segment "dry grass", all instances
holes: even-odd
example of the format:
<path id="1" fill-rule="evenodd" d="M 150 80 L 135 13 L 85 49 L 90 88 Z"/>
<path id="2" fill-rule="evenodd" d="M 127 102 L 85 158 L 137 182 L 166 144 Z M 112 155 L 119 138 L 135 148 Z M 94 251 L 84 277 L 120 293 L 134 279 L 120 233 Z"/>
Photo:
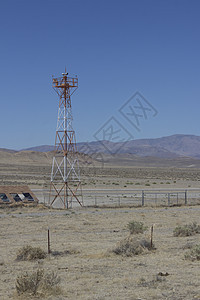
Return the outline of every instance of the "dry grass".
<path id="1" fill-rule="evenodd" d="M 33 297 L 55 299 L 86 300 L 103 299 L 108 300 L 127 299 L 181 300 L 200 299 L 199 284 L 199 261 L 195 260 L 184 259 L 186 252 L 192 249 L 184 249 L 185 244 L 191 245 L 200 244 L 200 234 L 183 238 L 174 238 L 172 234 L 175 227 L 183 220 L 188 225 L 191 220 L 199 222 L 199 206 L 194 207 L 145 208 L 129 208 L 109 209 L 81 208 L 68 211 L 68 217 L 65 212 L 60 210 L 38 210 L 38 208 L 17 209 L 9 211 L 1 210 L 0 224 L 1 252 L 0 260 L 4 263 L 0 266 L 1 277 L 0 286 L 0 299 L 16 299 L 17 295 L 15 284 L 15 280 L 27 272 L 31 274 L 40 268 L 44 270 L 44 274 L 57 273 L 61 279 L 59 285 L 63 293 L 59 296 L 46 296 L 45 292 L 41 285 L 35 296 L 30 296 L 25 292 L 19 296 L 23 299 L 32 299 Z M 107 250 L 112 249 L 128 234 L 127 224 L 133 220 L 139 220 L 149 227 L 154 223 L 154 242 L 156 246 L 156 251 L 149 251 L 150 230 L 141 235 L 129 235 L 132 239 L 140 241 L 145 239 L 148 243 L 146 247 L 142 247 L 145 251 L 138 255 L 117 255 Z M 51 249 L 59 255 L 51 255 L 45 259 L 29 260 L 22 260 L 16 261 L 17 254 L 22 245 L 38 246 L 42 249 L 47 249 L 47 228 L 50 228 L 50 235 Z M 159 272 L 171 274 L 162 278 L 154 278 Z M 144 278 L 143 284 L 139 284 L 139 278 Z M 76 249 L 79 253 L 72 251 Z"/>
<path id="2" fill-rule="evenodd" d="M 200 244 L 200 234 L 191 235 L 181 239 L 172 237 L 173 229 L 184 221 L 188 225 L 192 220 L 199 223 L 199 206 L 193 207 L 147 208 L 127 208 L 111 209 L 107 208 L 97 209 L 90 208 L 76 209 L 64 214 L 58 210 L 49 210 L 40 206 L 36 207 L 19 207 L 0 209 L 1 242 L 0 271 L 1 275 L 0 286 L 0 300 L 17 299 L 15 280 L 30 270 L 28 274 L 30 275 L 38 270 L 38 266 L 43 269 L 45 274 L 57 273 L 62 279 L 55 289 L 42 289 L 42 284 L 37 290 L 36 296 L 30 296 L 25 292 L 20 295 L 23 299 L 39 298 L 46 297 L 47 291 L 51 291 L 48 299 L 93 300 L 108 300 L 124 299 L 129 300 L 144 299 L 161 300 L 200 299 L 199 282 L 199 262 L 193 252 L 193 260 L 183 258 L 192 250 L 193 245 Z M 171 160 L 171 168 L 146 167 L 146 161 L 142 166 L 134 160 L 132 168 L 127 162 L 127 167 L 108 167 L 96 169 L 84 168 L 84 172 L 81 177 L 84 183 L 84 188 L 114 188 L 136 188 L 145 189 L 148 177 L 151 187 L 162 188 L 169 188 L 167 182 L 171 182 L 170 188 L 187 188 L 188 184 L 193 188 L 199 188 L 200 173 L 198 168 L 174 168 L 174 160 Z M 40 163 L 33 160 L 30 164 L 22 159 L 15 162 L 7 160 L 1 161 L 0 170 L 2 184 L 27 184 L 32 188 L 43 188 L 50 180 L 52 157 L 47 158 L 45 154 Z M 127 233 L 127 223 L 133 220 L 140 220 L 149 227 L 154 223 L 154 239 L 157 251 L 143 250 L 149 255 L 118 255 L 107 251 L 122 240 Z M 42 249 L 47 249 L 47 227 L 50 227 L 51 241 L 51 247 L 57 255 L 50 255 L 47 259 L 23 260 L 16 261 L 16 256 L 19 248 L 25 244 L 33 246 L 37 245 Z M 53 295 L 57 288 L 62 288 L 62 296 Z M 149 232 L 146 231 L 143 238 L 149 242 Z M 171 275 L 162 278 L 159 273 Z M 72 251 L 77 248 L 79 253 Z M 68 249 L 70 255 L 64 252 Z M 134 183 L 130 186 L 127 182 Z M 44 161 L 48 158 L 48 162 Z M 184 166 L 188 164 L 184 162 Z"/>
<path id="3" fill-rule="evenodd" d="M 128 164 L 123 163 L 118 165 L 119 160 L 115 161 L 114 165 L 108 165 L 106 162 L 103 168 L 98 164 L 93 167 L 89 167 L 86 159 L 86 165 L 80 163 L 83 167 L 83 172 L 81 172 L 81 177 L 85 188 L 94 188 L 94 184 L 98 188 L 115 188 L 117 182 L 119 188 L 123 188 L 126 184 L 128 188 L 137 186 L 142 189 L 145 189 L 147 184 L 146 179 L 149 178 L 149 183 L 151 186 L 156 184 L 156 188 L 169 188 L 169 181 L 171 183 L 170 188 L 186 188 L 189 186 L 193 188 L 199 188 L 200 173 L 199 172 L 199 160 L 197 160 L 196 168 L 187 168 L 184 159 L 181 164 L 180 161 L 177 168 L 174 168 L 174 161 L 172 159 L 169 167 L 169 161 L 166 162 L 166 167 L 157 167 L 156 161 L 155 161 L 147 167 L 146 166 L 147 161 L 146 160 L 138 162 L 132 160 L 128 160 Z M 13 155 L 6 159 L 0 156 L 0 173 L 3 185 L 8 184 L 12 185 L 14 181 L 17 184 L 26 184 L 33 188 L 42 188 L 49 184 L 51 171 L 52 159 L 52 153 L 33 153 L 29 152 L 28 155 L 32 159 L 24 160 L 24 153 L 20 160 L 17 156 L 15 162 L 13 162 Z M 129 166 L 132 161 L 133 163 L 132 167 Z M 130 180 L 132 185 L 130 187 Z"/>
<path id="4" fill-rule="evenodd" d="M 75 249 L 70 249 L 72 250 L 57 251 L 59 250 L 53 251 L 51 251 L 50 255 L 55 257 L 59 256 L 65 256 L 75 254 L 77 254 L 81 252 Z"/>
<path id="5" fill-rule="evenodd" d="M 140 277 L 139 283 L 138 285 L 142 287 L 149 288 L 158 288 L 158 285 L 164 281 L 166 281 L 166 278 L 161 275 L 157 274 L 154 276 L 152 276 L 152 279 L 146 279 L 142 277 L 141 279 Z M 165 276 L 167 276 L 166 274 Z"/>

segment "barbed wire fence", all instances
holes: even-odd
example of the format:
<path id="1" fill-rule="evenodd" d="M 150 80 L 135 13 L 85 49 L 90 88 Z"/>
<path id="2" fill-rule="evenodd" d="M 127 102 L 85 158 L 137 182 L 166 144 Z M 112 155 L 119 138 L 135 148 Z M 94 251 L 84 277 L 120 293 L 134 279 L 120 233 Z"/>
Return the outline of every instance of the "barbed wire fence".
<path id="1" fill-rule="evenodd" d="M 163 206 L 196 205 L 200 204 L 200 189 L 158 189 L 157 190 L 153 189 L 144 190 L 144 189 L 135 190 L 109 189 L 83 189 L 83 199 L 85 207 L 99 207 L 103 206 L 106 207 L 113 206 L 111 207 L 130 206 Z M 48 206 L 49 200 L 49 192 L 48 188 L 41 190 L 33 190 L 40 202 Z M 78 207 L 76 201 L 72 202 L 72 207 Z M 60 208 L 59 204 L 55 207 Z"/>

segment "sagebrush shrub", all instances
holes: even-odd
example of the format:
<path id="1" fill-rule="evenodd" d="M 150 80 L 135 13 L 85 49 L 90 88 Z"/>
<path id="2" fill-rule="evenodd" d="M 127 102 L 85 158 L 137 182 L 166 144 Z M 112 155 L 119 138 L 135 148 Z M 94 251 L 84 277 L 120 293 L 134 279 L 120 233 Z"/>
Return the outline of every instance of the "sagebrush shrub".
<path id="1" fill-rule="evenodd" d="M 139 240 L 132 237 L 128 237 L 128 238 L 123 239 L 113 250 L 114 253 L 118 255 L 132 256 L 141 254 L 145 252 L 147 253 L 149 251 L 155 249 L 155 247 L 153 244 L 151 248 L 151 242 L 145 239 L 143 239 Z"/>
<path id="2" fill-rule="evenodd" d="M 185 258 L 193 261 L 196 260 L 200 260 L 200 245 L 196 245 L 192 247 L 190 251 L 185 254 Z"/>
<path id="3" fill-rule="evenodd" d="M 42 279 L 44 274 L 44 270 L 39 270 L 39 268 L 36 272 L 30 273 L 25 272 L 25 273 L 17 277 L 16 282 L 16 288 L 18 295 L 20 295 L 24 293 L 28 293 L 32 295 L 36 295 L 37 292 Z"/>
<path id="4" fill-rule="evenodd" d="M 129 230 L 131 234 L 135 234 L 144 233 L 147 229 L 146 225 L 145 227 L 144 224 L 141 222 L 136 221 L 132 221 L 127 224 L 129 225 L 127 225 Z"/>
<path id="5" fill-rule="evenodd" d="M 53 272 L 53 271 L 49 273 L 45 273 L 43 269 L 38 269 L 38 270 L 31 273 L 26 272 L 21 275 L 18 276 L 16 280 L 16 286 L 17 294 L 20 295 L 25 294 L 34 296 L 39 295 L 51 295 L 60 294 L 61 290 L 59 286 L 60 281 L 60 277 L 58 277 L 56 273 Z"/>
<path id="6" fill-rule="evenodd" d="M 183 236 L 181 237 L 187 236 L 196 235 L 194 234 L 200 233 L 200 225 L 196 225 L 198 224 L 196 222 L 192 222 L 194 223 L 184 225 L 182 226 L 177 226 L 174 230 L 173 232 L 174 236 Z"/>
<path id="7" fill-rule="evenodd" d="M 47 255 L 45 251 L 39 247 L 33 247 L 29 245 L 27 245 L 19 249 L 16 260 L 31 260 L 44 259 Z"/>

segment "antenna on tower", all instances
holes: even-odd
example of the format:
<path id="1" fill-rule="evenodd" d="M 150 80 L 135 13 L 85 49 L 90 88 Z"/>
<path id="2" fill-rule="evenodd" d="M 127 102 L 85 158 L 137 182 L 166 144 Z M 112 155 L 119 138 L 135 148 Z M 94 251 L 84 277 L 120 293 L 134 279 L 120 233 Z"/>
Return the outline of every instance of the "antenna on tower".
<path id="1" fill-rule="evenodd" d="M 62 73 L 62 77 L 53 78 L 52 85 L 54 89 L 57 93 L 59 97 L 59 101 L 58 118 L 57 123 L 55 144 L 51 175 L 50 194 L 49 201 L 50 207 L 59 199 L 65 208 L 71 208 L 74 201 L 78 202 L 83 207 L 83 201 L 81 184 L 80 175 L 79 162 L 77 153 L 77 149 L 75 135 L 72 124 L 73 116 L 72 118 L 71 96 L 75 91 L 78 87 L 78 78 L 67 77 L 66 67 L 65 69 L 65 73 Z"/>
<path id="2" fill-rule="evenodd" d="M 66 66 L 65 68 L 65 73 L 62 73 L 63 76 L 67 76 L 68 74 L 66 70 Z"/>

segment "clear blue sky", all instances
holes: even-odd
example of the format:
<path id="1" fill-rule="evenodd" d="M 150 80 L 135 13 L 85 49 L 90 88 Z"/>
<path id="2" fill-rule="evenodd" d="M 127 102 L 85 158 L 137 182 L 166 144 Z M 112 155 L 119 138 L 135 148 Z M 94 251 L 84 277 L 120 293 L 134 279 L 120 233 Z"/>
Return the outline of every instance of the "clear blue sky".
<path id="1" fill-rule="evenodd" d="M 0 147 L 19 149 L 39 145 L 54 144 L 57 119 L 58 98 L 51 86 L 52 74 L 58 76 L 64 71 L 65 65 L 70 74 L 77 74 L 79 81 L 79 88 L 73 96 L 72 101 L 73 112 L 77 141 L 88 141 L 95 140 L 94 135 L 112 116 L 130 132 L 134 138 L 147 138 L 164 136 L 179 133 L 200 135 L 200 1 L 196 0 L 106 0 L 78 0 L 74 1 L 62 0 L 0 0 L 0 44 L 0 107 L 1 111 L 0 124 Z M 150 116 L 140 124 L 140 133 L 119 112 L 120 107 L 138 90 L 159 113 L 154 117 Z"/>

